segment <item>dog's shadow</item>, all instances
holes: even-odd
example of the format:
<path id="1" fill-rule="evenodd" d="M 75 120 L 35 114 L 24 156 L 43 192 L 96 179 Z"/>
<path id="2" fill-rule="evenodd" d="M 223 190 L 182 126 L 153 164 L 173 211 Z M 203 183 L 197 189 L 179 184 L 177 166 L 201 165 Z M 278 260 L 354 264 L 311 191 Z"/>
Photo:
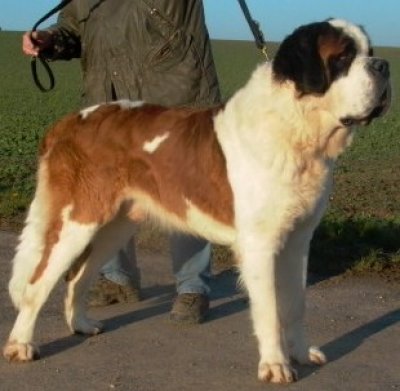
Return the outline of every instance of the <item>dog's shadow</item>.
<path id="1" fill-rule="evenodd" d="M 338 337 L 321 347 L 328 359 L 328 364 L 340 359 L 358 348 L 367 339 L 400 322 L 400 309 L 390 312 Z M 175 294 L 175 286 L 171 284 L 166 286 L 155 286 L 144 289 L 143 294 L 145 300 L 151 298 L 150 305 L 122 314 L 111 317 L 105 320 L 105 332 L 109 333 L 137 322 L 168 313 L 171 307 L 171 301 Z M 248 301 L 244 295 L 240 295 L 237 283 L 237 274 L 233 272 L 225 272 L 216 276 L 211 283 L 212 293 L 212 300 L 226 299 L 220 304 L 212 305 L 207 321 L 210 322 L 246 310 L 248 306 Z M 46 344 L 41 347 L 42 355 L 47 358 L 72 348 L 84 342 L 89 336 L 71 335 Z M 316 371 L 316 367 L 296 366 L 300 379 L 308 377 Z M 310 279 L 310 286 L 319 279 L 315 277 Z"/>
<path id="2" fill-rule="evenodd" d="M 145 288 L 141 291 L 144 301 L 149 300 L 149 304 L 144 307 L 135 309 L 126 313 L 111 317 L 103 321 L 105 328 L 105 333 L 109 333 L 129 325 L 135 322 L 143 321 L 159 315 L 166 315 L 171 308 L 173 298 L 176 293 L 174 284 L 162 286 L 158 285 Z M 237 274 L 232 271 L 225 271 L 213 277 L 210 283 L 211 289 L 211 301 L 222 299 L 227 299 L 221 304 L 211 306 L 206 322 L 210 322 L 229 315 L 245 310 L 248 306 L 248 302 L 246 298 L 242 297 L 236 297 L 239 292 L 237 285 Z M 83 343 L 87 339 L 91 336 L 77 335 L 70 335 L 48 343 L 41 346 L 41 353 L 43 357 L 50 357 Z"/>
<path id="3" fill-rule="evenodd" d="M 167 292 L 155 300 L 152 305 L 130 311 L 126 313 L 109 318 L 102 321 L 104 325 L 104 333 L 109 333 L 123 327 L 136 322 L 167 313 L 171 306 L 170 301 L 166 299 L 169 295 L 169 291 L 173 289 L 173 286 L 161 287 L 157 286 L 154 290 Z M 58 354 L 75 347 L 85 342 L 88 338 L 92 338 L 92 336 L 77 334 L 72 334 L 42 345 L 40 349 L 42 357 L 46 357 L 47 358 Z"/>

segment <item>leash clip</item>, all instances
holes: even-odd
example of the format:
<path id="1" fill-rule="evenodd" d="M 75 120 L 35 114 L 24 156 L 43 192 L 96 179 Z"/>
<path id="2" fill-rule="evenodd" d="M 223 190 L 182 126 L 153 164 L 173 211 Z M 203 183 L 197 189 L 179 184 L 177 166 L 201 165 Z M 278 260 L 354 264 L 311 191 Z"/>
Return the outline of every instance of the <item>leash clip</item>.
<path id="1" fill-rule="evenodd" d="M 270 56 L 269 58 L 267 47 L 265 43 L 261 49 L 262 54 L 265 56 L 267 62 L 270 62 Z"/>
<path id="2" fill-rule="evenodd" d="M 267 51 L 267 47 L 265 39 L 259 23 L 254 19 L 252 17 L 248 7 L 245 0 L 238 0 L 240 6 L 247 22 L 254 37 L 255 43 L 257 48 L 262 52 L 265 57 L 267 61 L 270 61 Z"/>

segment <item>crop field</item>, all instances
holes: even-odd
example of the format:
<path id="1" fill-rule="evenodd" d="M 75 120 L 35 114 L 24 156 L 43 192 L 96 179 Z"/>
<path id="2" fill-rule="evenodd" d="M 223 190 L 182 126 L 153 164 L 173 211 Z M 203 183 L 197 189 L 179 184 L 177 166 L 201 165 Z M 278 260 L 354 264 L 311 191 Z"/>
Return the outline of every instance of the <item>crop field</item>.
<path id="1" fill-rule="evenodd" d="M 345 271 L 389 271 L 399 275 L 400 260 L 400 104 L 397 98 L 400 94 L 400 48 L 377 48 L 376 53 L 390 61 L 394 91 L 394 98 L 390 114 L 366 128 L 360 128 L 352 146 L 340 160 L 335 173 L 335 189 L 330 206 L 313 240 L 310 266 L 313 271 L 324 273 L 339 273 Z M 56 87 L 54 91 L 46 94 L 41 93 L 34 85 L 31 78 L 29 60 L 20 53 L 21 33 L 0 31 L 0 228 L 19 228 L 34 189 L 37 147 L 47 127 L 62 115 L 80 107 L 80 74 L 78 61 L 55 63 L 51 65 L 56 78 Z M 248 42 L 213 41 L 213 49 L 223 95 L 226 99 L 245 83 L 255 65 L 263 60 L 253 44 Z M 216 255 L 217 259 L 228 260 L 228 254 L 222 249 L 217 248 Z"/>

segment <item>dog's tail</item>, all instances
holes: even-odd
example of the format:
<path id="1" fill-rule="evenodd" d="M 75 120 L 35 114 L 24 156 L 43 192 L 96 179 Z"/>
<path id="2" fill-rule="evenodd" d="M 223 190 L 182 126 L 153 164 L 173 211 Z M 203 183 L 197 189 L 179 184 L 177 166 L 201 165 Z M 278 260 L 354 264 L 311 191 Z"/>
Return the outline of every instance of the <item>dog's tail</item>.
<path id="1" fill-rule="evenodd" d="M 15 307 L 19 308 L 23 296 L 26 288 L 36 269 L 42 257 L 46 232 L 47 231 L 49 203 L 47 187 L 47 171 L 45 165 L 41 164 L 38 171 L 37 186 L 35 196 L 30 206 L 23 231 L 20 236 L 16 253 L 13 260 L 13 266 L 11 279 L 9 283 L 9 293 Z"/>

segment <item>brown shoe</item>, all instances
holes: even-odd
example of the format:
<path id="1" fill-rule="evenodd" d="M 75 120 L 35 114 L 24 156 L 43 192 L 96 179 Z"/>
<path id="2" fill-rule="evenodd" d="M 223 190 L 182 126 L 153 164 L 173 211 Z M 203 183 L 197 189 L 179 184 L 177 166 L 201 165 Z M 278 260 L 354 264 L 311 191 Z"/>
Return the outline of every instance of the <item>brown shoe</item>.
<path id="1" fill-rule="evenodd" d="M 140 301 L 140 290 L 133 282 L 128 285 L 121 285 L 109 280 L 102 276 L 101 275 L 89 291 L 88 298 L 88 306 L 105 306 L 117 303 L 134 302 Z"/>
<path id="2" fill-rule="evenodd" d="M 177 296 L 173 304 L 172 309 L 170 313 L 170 320 L 175 323 L 186 324 L 197 324 L 203 322 L 205 318 L 209 308 L 209 299 L 206 295 L 197 293 L 185 293 Z"/>

